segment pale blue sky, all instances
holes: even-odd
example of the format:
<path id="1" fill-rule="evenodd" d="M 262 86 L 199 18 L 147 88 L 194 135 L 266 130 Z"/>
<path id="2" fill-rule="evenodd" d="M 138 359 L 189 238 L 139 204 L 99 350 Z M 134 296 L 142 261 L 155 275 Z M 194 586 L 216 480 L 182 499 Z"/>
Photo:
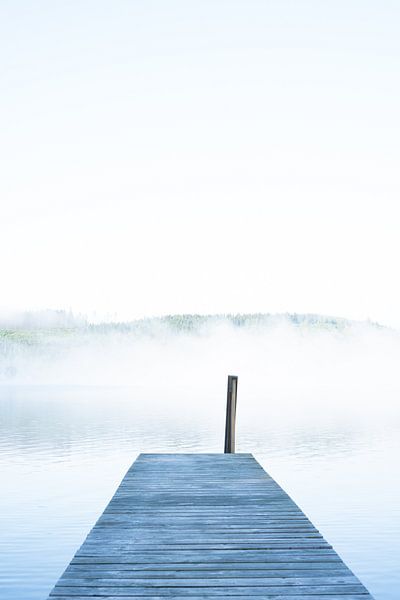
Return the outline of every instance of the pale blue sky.
<path id="1" fill-rule="evenodd" d="M 400 3 L 392 1 L 174 1 L 0 1 L 1 135 L 0 221 L 1 309 L 63 308 L 124 318 L 174 312 L 298 311 L 334 314 L 400 325 L 399 240 L 400 76 Z"/>

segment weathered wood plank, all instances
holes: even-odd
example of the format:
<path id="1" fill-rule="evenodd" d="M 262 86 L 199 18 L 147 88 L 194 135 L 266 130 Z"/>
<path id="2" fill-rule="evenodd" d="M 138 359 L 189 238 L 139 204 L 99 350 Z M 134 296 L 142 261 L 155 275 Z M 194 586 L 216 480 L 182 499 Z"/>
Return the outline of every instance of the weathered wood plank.
<path id="1" fill-rule="evenodd" d="M 267 594 L 263 593 L 259 594 L 233 593 L 228 593 L 224 591 L 220 594 L 214 594 L 214 592 L 199 592 L 195 595 L 190 594 L 189 596 L 179 589 L 175 595 L 175 591 L 166 593 L 162 592 L 162 596 L 156 592 L 152 593 L 151 596 L 141 596 L 128 594 L 123 596 L 123 598 L 134 600 L 141 598 L 151 598 L 151 600 L 162 600 L 165 598 L 188 597 L 192 600 L 211 600 L 217 597 L 238 597 L 242 600 L 253 600 L 254 595 L 261 595 L 262 600 L 368 600 L 371 596 L 363 594 L 349 594 L 345 595 L 341 594 L 318 595 L 312 594 L 313 595 L 298 593 L 300 594 Z M 69 600 L 72 596 L 69 595 L 65 596 L 61 594 L 51 594 L 51 600 Z M 108 595 L 104 596 L 97 596 L 94 597 L 101 597 L 102 600 L 121 600 L 121 596 Z M 87 600 L 87 595 L 82 596 L 74 595 L 72 600 Z"/>
<path id="2" fill-rule="evenodd" d="M 354 594 L 362 595 L 362 586 L 352 586 L 348 585 L 336 586 L 297 586 L 297 588 L 282 587 L 274 586 L 270 587 L 262 586 L 240 587 L 236 585 L 231 587 L 208 587 L 206 590 L 208 597 L 229 597 L 239 595 L 259 596 L 278 595 L 289 598 L 293 595 L 312 595 L 320 600 L 321 597 L 342 594 L 341 598 L 347 600 L 347 595 Z M 74 596 L 89 596 L 102 597 L 106 596 L 125 597 L 128 595 L 134 597 L 149 597 L 154 598 L 155 593 L 159 596 L 172 598 L 177 597 L 188 597 L 197 596 L 202 593 L 201 589 L 192 587 L 185 588 L 173 587 L 156 588 L 131 586 L 128 593 L 127 588 L 77 587 L 66 587 L 60 586 L 59 590 L 55 593 L 51 593 L 50 597 L 51 599 L 59 594 Z M 363 599 L 369 598 L 367 594 L 364 594 Z"/>
<path id="3" fill-rule="evenodd" d="M 51 600 L 78 600 L 97 598 L 110 600 L 148 598 L 186 598 L 192 600 L 238 597 L 242 600 L 256 597 L 279 600 L 369 600 L 369 593 L 293 501 L 261 467 L 250 454 L 202 454 L 190 455 L 142 454 L 128 471 L 118 490 L 51 593 Z"/>

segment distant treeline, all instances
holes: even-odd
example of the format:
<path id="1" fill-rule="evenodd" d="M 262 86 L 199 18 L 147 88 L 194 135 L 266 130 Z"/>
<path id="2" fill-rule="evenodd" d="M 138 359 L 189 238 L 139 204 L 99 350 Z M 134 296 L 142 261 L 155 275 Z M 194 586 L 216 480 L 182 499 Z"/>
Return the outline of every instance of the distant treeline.
<path id="1" fill-rule="evenodd" d="M 61 311 L 44 311 L 27 315 L 14 321 L 10 319 L 0 324 L 0 381 L 12 381 L 21 374 L 31 373 L 54 360 L 62 361 L 72 352 L 84 349 L 98 351 L 102 349 L 112 353 L 119 343 L 134 343 L 141 340 L 165 341 L 179 335 L 202 336 L 214 333 L 225 327 L 269 335 L 275 328 L 288 327 L 303 333 L 320 332 L 344 333 L 360 326 L 377 329 L 382 327 L 371 322 L 361 323 L 341 318 L 309 314 L 271 314 L 267 313 L 202 315 L 196 314 L 170 315 L 140 319 L 128 322 L 114 322 L 92 323 L 84 317 Z"/>
<path id="2" fill-rule="evenodd" d="M 286 322 L 297 326 L 306 325 L 304 326 L 342 329 L 351 325 L 352 321 L 340 318 L 310 314 L 287 313 L 283 314 L 261 313 L 243 314 L 211 314 L 207 315 L 193 314 L 170 315 L 148 318 L 127 322 L 108 322 L 86 325 L 89 329 L 97 332 L 101 331 L 152 332 L 165 327 L 173 331 L 195 332 L 201 330 L 205 327 L 221 324 L 229 324 L 235 327 L 266 327 Z"/>
<path id="3" fill-rule="evenodd" d="M 193 314 L 169 315 L 158 317 L 152 317 L 123 322 L 111 321 L 92 323 L 82 315 L 77 316 L 70 312 L 64 311 L 43 311 L 36 313 L 27 313 L 17 319 L 0 320 L 0 341 L 23 341 L 29 344 L 35 344 L 40 341 L 44 343 L 47 337 L 70 337 L 79 334 L 84 335 L 113 333 L 135 333 L 139 335 L 148 335 L 152 337 L 166 332 L 200 332 L 221 325 L 228 325 L 238 328 L 267 328 L 273 326 L 288 324 L 294 326 L 315 329 L 343 330 L 356 325 L 357 322 L 343 318 L 311 314 L 288 313 L 214 314 L 207 315 Z M 381 327 L 375 323 L 363 323 L 373 327 Z"/>

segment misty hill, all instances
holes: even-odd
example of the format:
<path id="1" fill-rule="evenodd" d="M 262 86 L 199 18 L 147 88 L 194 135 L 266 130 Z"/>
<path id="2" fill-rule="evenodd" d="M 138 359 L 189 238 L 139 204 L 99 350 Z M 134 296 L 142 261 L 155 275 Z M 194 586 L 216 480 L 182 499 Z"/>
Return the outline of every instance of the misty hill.
<path id="1" fill-rule="evenodd" d="M 44 311 L 39 313 L 30 313 L 0 322 L 0 382 L 19 382 L 65 380 L 75 382 L 79 371 L 81 381 L 91 374 L 92 380 L 102 380 L 103 374 L 113 369 L 119 374 L 114 377 L 116 382 L 121 381 L 123 376 L 155 364 L 165 364 L 169 361 L 174 366 L 172 349 L 184 362 L 186 349 L 190 347 L 193 360 L 199 348 L 204 355 L 253 352 L 262 355 L 266 344 L 274 353 L 276 348 L 286 349 L 292 344 L 298 349 L 305 339 L 311 341 L 322 336 L 333 340 L 364 336 L 365 332 L 376 333 L 389 330 L 371 322 L 357 322 L 341 318 L 311 314 L 234 314 L 200 315 L 196 314 L 174 315 L 141 319 L 128 322 L 114 322 L 90 323 L 85 317 L 62 311 Z M 121 374 L 122 364 L 125 372 Z"/>
<path id="2" fill-rule="evenodd" d="M 111 333 L 128 333 L 142 335 L 156 336 L 164 332 L 200 332 L 219 325 L 229 325 L 235 328 L 262 328 L 286 324 L 307 329 L 320 329 L 343 330 L 360 324 L 360 322 L 337 317 L 314 314 L 284 313 L 212 314 L 207 315 L 193 314 L 180 314 L 146 318 L 122 322 L 108 321 L 97 323 L 92 323 L 85 317 L 81 315 L 75 315 L 71 312 L 46 310 L 46 311 L 31 312 L 0 318 L 0 340 L 11 339 L 25 340 L 27 343 L 42 342 L 48 337 L 98 334 Z M 378 323 L 362 322 L 369 327 L 380 327 Z"/>

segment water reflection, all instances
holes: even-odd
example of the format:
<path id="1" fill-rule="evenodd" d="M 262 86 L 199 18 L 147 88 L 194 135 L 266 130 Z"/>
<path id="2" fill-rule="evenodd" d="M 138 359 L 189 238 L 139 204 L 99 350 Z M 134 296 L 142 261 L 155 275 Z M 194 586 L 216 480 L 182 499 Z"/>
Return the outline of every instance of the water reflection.
<path id="1" fill-rule="evenodd" d="M 31 600 L 44 598 L 103 509 L 128 467 L 139 452 L 221 452 L 223 439 L 224 403 L 218 394 L 203 392 L 197 396 L 187 389 L 176 387 L 171 395 L 138 388 L 76 387 L 33 387 L 4 387 L 0 389 L 0 467 L 2 472 L 0 562 L 0 594 L 2 598 Z M 324 413 L 290 417 L 286 405 L 271 413 L 269 402 L 249 399 L 238 406 L 237 451 L 253 452 L 263 465 L 293 497 L 371 591 L 378 600 L 398 600 L 400 585 L 400 486 L 397 475 L 400 440 L 398 417 L 348 420 L 343 414 L 324 418 Z"/>

